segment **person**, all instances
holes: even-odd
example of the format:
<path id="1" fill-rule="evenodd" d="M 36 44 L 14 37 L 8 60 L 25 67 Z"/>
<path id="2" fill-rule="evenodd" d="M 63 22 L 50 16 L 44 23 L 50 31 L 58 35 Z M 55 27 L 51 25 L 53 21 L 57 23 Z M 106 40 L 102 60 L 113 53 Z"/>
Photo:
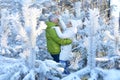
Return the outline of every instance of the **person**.
<path id="1" fill-rule="evenodd" d="M 60 27 L 53 27 L 56 31 L 58 36 L 61 38 L 68 38 L 72 40 L 73 41 L 75 41 L 75 35 L 77 32 L 77 27 L 78 25 L 75 26 L 75 24 L 74 26 L 75 20 L 72 20 L 68 21 L 67 25 L 67 27 L 61 19 L 60 18 L 60 22 L 62 26 L 63 29 L 64 27 L 64 31 L 62 32 L 61 33 Z M 61 46 L 61 50 L 59 60 L 60 58 L 60 63 L 64 65 L 64 72 L 65 74 L 69 74 L 69 70 L 68 69 L 69 63 L 73 56 L 72 49 L 72 44 L 68 44 L 70 45 L 65 45 Z"/>
<path id="2" fill-rule="evenodd" d="M 64 45 L 68 45 L 72 43 L 72 40 L 71 40 L 67 38 L 63 38 L 61 39 L 57 34 L 55 30 L 56 29 L 51 28 L 54 27 L 58 26 L 59 21 L 57 16 L 56 15 L 52 15 L 49 17 L 49 21 L 46 21 L 47 28 L 46 29 L 46 33 L 47 47 L 48 53 L 49 51 L 51 55 L 56 62 L 59 62 L 59 54 L 61 51 L 61 46 Z"/>

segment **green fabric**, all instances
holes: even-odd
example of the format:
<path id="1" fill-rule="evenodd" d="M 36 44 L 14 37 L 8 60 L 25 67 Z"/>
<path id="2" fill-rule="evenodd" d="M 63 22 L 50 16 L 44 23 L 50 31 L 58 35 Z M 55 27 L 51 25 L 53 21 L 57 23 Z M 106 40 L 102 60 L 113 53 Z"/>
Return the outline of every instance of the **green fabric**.
<path id="1" fill-rule="evenodd" d="M 67 38 L 63 39 L 59 38 L 55 30 L 56 29 L 51 28 L 57 26 L 55 23 L 51 22 L 46 22 L 47 27 L 46 30 L 46 34 L 47 44 L 47 48 L 48 50 L 52 55 L 59 54 L 61 49 L 60 50 L 61 46 L 61 45 L 65 45 L 73 43 L 71 42 L 73 41 Z"/>

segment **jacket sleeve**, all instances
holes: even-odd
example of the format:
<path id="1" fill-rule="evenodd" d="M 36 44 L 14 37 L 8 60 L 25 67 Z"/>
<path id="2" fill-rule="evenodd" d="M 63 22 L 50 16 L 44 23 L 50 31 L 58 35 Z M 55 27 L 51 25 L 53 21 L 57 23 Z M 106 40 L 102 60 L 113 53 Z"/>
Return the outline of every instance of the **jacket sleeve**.
<path id="1" fill-rule="evenodd" d="M 57 43 L 61 45 L 65 45 L 73 43 L 71 42 L 73 41 L 67 38 L 62 39 L 62 38 L 59 37 L 54 29 L 50 29 L 49 32 L 50 37 Z"/>
<path id="2" fill-rule="evenodd" d="M 59 18 L 59 23 L 61 26 L 64 31 L 66 28 L 67 28 L 65 24 L 61 18 Z"/>
<path id="3" fill-rule="evenodd" d="M 62 33 L 59 27 L 56 27 L 55 30 L 57 34 L 60 38 L 68 38 L 66 37 L 65 37 L 64 33 Z"/>

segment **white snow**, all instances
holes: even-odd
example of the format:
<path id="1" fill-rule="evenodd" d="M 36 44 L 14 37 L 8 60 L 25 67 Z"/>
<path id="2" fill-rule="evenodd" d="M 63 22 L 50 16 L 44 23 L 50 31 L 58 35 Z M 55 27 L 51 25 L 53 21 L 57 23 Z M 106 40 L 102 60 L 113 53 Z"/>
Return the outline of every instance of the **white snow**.
<path id="1" fill-rule="evenodd" d="M 64 79 L 61 80 L 81 80 L 78 76 L 74 74 L 70 74 L 69 77 L 65 77 Z"/>
<path id="2" fill-rule="evenodd" d="M 106 73 L 108 73 L 104 76 L 104 80 L 120 80 L 120 70 L 112 69 L 111 70 L 107 70 Z"/>
<path id="3" fill-rule="evenodd" d="M 104 69 L 100 68 L 98 72 L 96 66 L 97 65 L 95 61 L 104 62 L 108 62 L 106 61 L 112 60 L 113 64 L 116 64 L 116 59 L 112 58 L 115 53 L 119 53 L 120 43 L 119 31 L 119 27 L 120 5 L 120 0 L 110 0 L 111 2 L 110 6 L 115 5 L 116 5 L 114 9 L 113 9 L 112 14 L 115 18 L 113 21 L 110 17 L 110 24 L 106 24 L 104 17 L 105 16 L 99 15 L 98 9 L 89 9 L 85 11 L 81 8 L 83 8 L 85 3 L 79 2 L 81 1 L 76 2 L 74 6 L 73 7 L 73 11 L 76 11 L 72 13 L 69 9 L 65 9 L 65 10 L 61 12 L 60 17 L 62 17 L 65 23 L 67 20 L 71 20 L 72 26 L 76 28 L 71 32 L 72 35 L 72 32 L 76 33 L 75 38 L 76 36 L 76 41 L 74 47 L 75 52 L 74 56 L 77 56 L 75 62 L 71 63 L 71 65 L 75 70 L 79 69 L 79 65 L 78 65 L 80 57 L 83 55 L 87 55 L 88 57 L 87 65 L 90 65 L 86 67 L 86 65 L 76 72 L 74 72 L 67 76 L 65 78 L 63 74 L 62 74 L 64 70 L 60 63 L 56 63 L 56 62 L 50 59 L 45 59 L 44 61 L 38 60 L 36 60 L 35 55 L 36 51 L 39 54 L 44 55 L 48 54 L 50 55 L 47 51 L 44 36 L 42 34 L 46 28 L 47 27 L 45 23 L 45 21 L 39 21 L 39 16 L 44 15 L 47 17 L 54 12 L 50 12 L 46 14 L 43 14 L 42 13 L 43 6 L 49 8 L 54 5 L 57 5 L 56 2 L 52 2 L 52 0 L 10 0 L 17 3 L 14 3 L 16 4 L 9 7 L 12 3 L 8 0 L 0 0 L 0 2 L 3 1 L 0 4 L 0 55 L 0 80 L 20 80 L 20 78 L 23 78 L 23 80 L 35 80 L 36 75 L 40 80 L 42 76 L 42 79 L 44 80 L 48 78 L 52 78 L 54 80 L 81 80 L 80 77 L 87 73 L 91 73 L 90 77 L 92 77 L 88 80 L 93 80 L 93 79 L 97 80 L 97 72 L 99 75 L 99 71 L 103 73 L 103 76 L 102 74 L 104 80 L 120 80 L 120 70 L 118 69 Z M 100 53 L 101 52 L 106 53 L 105 57 L 97 58 L 96 58 L 95 54 L 96 52 Z M 30 68 L 29 69 L 29 64 L 34 67 Z M 61 0 L 53 0 L 58 2 Z M 39 5 L 41 5 L 41 7 L 35 7 Z M 17 41 L 21 43 L 17 45 Z M 119 60 L 117 64 L 118 66 L 120 62 Z M 4 1 L 6 1 L 5 6 L 4 5 Z M 39 46 L 35 44 L 40 43 Z M 81 20 L 85 18 L 85 21 Z M 68 32 L 66 36 L 69 36 Z M 62 22 L 60 20 L 61 24 L 62 26 Z M 90 68 L 91 64 L 93 66 Z M 64 30 L 65 28 L 63 24 Z M 88 56 L 87 52 L 89 52 Z M 60 9 L 61 10 L 61 7 L 59 7 Z M 101 19 L 101 21 L 98 20 Z M 104 65 L 104 63 L 101 64 Z M 92 68 L 93 70 L 90 69 Z"/>

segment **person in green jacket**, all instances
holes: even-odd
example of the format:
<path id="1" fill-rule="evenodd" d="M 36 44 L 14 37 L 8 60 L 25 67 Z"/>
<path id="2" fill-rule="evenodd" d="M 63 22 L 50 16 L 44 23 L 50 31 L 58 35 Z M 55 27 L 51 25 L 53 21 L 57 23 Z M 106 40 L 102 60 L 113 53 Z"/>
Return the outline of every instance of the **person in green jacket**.
<path id="1" fill-rule="evenodd" d="M 61 49 L 61 45 L 67 45 L 72 43 L 72 40 L 71 40 L 67 38 L 64 39 L 59 37 L 58 36 L 54 28 L 52 28 L 58 26 L 59 21 L 57 17 L 58 16 L 52 15 L 49 17 L 49 21 L 46 22 L 47 27 L 46 30 L 46 35 L 47 43 L 47 47 L 48 53 L 49 51 L 52 57 L 53 57 L 54 61 L 59 62 L 59 56 Z"/>

